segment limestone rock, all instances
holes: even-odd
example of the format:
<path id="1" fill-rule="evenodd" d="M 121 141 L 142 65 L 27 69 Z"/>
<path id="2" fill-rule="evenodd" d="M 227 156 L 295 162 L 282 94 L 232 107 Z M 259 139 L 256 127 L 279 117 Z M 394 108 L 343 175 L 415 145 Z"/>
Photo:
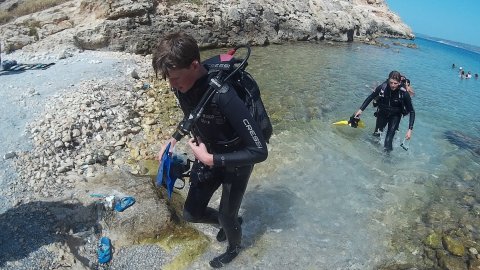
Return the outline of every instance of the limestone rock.
<path id="1" fill-rule="evenodd" d="M 107 2 L 102 0 L 84 0 L 82 1 L 70 1 L 59 6 L 19 18 L 0 27 L 0 36 L 6 52 L 19 49 L 31 44 L 42 42 L 44 47 L 53 44 L 74 44 L 80 49 L 126 51 L 141 54 L 150 53 L 158 37 L 168 32 L 182 30 L 192 35 L 198 40 L 201 47 L 229 46 L 239 44 L 263 45 L 293 41 L 327 40 L 338 41 L 367 41 L 383 36 L 409 38 L 414 37 L 410 28 L 404 24 L 398 16 L 389 10 L 384 0 L 333 1 L 321 0 L 308 1 L 246 0 L 233 1 L 225 0 L 205 0 L 200 4 L 184 1 L 169 3 L 162 1 L 140 0 L 116 0 Z M 48 40 L 55 38 L 54 42 Z"/>

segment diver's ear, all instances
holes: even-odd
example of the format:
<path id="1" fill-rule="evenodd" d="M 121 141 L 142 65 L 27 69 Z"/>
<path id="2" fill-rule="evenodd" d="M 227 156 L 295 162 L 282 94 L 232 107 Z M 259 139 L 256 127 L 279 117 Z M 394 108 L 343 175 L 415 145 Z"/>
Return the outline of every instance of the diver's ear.
<path id="1" fill-rule="evenodd" d="M 194 69 L 197 69 L 200 65 L 199 61 L 198 60 L 194 60 L 191 65 Z"/>

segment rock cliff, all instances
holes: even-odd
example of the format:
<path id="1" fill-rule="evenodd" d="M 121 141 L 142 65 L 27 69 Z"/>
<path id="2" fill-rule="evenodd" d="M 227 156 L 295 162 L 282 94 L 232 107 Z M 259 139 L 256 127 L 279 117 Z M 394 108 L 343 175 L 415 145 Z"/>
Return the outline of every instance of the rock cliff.
<path id="1" fill-rule="evenodd" d="M 36 48 L 50 49 L 62 45 L 69 46 L 74 45 L 82 49 L 124 51 L 142 54 L 148 54 L 159 36 L 172 31 L 183 30 L 193 35 L 199 42 L 201 47 L 216 47 L 248 42 L 253 45 L 264 45 L 294 41 L 314 41 L 318 40 L 345 41 L 368 41 L 382 36 L 393 37 L 413 38 L 411 29 L 403 23 L 400 18 L 389 10 L 384 0 L 311 0 L 307 1 L 269 0 L 131 0 L 83 0 L 81 1 L 70 1 L 58 6 L 39 12 L 21 17 L 0 27 L 1 46 L 8 52 L 19 49 L 31 44 L 37 43 Z M 0 7 L 6 10 L 22 0 L 3 0 Z"/>

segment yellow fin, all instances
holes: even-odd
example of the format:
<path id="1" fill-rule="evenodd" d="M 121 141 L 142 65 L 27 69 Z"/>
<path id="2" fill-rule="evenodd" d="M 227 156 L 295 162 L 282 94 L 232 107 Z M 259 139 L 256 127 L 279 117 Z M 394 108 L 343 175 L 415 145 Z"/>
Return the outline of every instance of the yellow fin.
<path id="1" fill-rule="evenodd" d="M 340 121 L 333 123 L 333 125 L 344 126 L 350 126 L 349 122 L 347 121 L 349 120 L 343 120 L 341 121 Z M 359 128 L 364 128 L 366 127 L 365 123 L 361 120 L 359 120 L 358 125 Z"/>
<path id="2" fill-rule="evenodd" d="M 360 128 L 364 128 L 367 126 L 365 124 L 361 119 L 358 123 L 358 127 Z"/>
<path id="3" fill-rule="evenodd" d="M 339 121 L 332 124 L 334 125 L 349 125 L 348 121 L 347 120 L 343 120 L 341 121 Z"/>

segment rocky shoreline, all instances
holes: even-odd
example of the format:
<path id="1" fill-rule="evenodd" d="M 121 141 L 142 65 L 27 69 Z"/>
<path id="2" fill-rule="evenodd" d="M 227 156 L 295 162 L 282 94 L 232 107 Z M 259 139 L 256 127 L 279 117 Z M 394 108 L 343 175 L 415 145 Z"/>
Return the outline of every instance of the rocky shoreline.
<path id="1" fill-rule="evenodd" d="M 20 175 L 7 189 L 7 198 L 14 200 L 13 207 L 0 216 L 1 246 L 0 269 L 103 269 L 96 262 L 96 244 L 100 235 L 107 235 L 112 239 L 116 249 L 110 269 L 159 269 L 165 267 L 184 266 L 193 261 L 193 267 L 203 269 L 206 258 L 213 256 L 205 248 L 206 244 L 216 251 L 224 247 L 214 241 L 215 229 L 209 226 L 195 226 L 203 235 L 187 230 L 174 232 L 194 243 L 195 256 L 182 259 L 181 241 L 165 244 L 163 236 L 174 227 L 182 229 L 176 222 L 175 211 L 182 202 L 168 202 L 160 191 L 155 189 L 151 177 L 155 173 L 154 158 L 161 142 L 172 133 L 179 116 L 171 110 L 176 105 L 164 82 L 153 80 L 149 57 L 121 53 L 107 52 L 73 51 L 69 49 L 57 53 L 8 55 L 17 59 L 53 59 L 70 51 L 70 57 L 60 59 L 57 64 L 70 63 L 71 57 L 83 55 L 92 69 L 96 67 L 103 57 L 131 60 L 120 77 L 90 79 L 69 86 L 47 98 L 43 92 L 34 88 L 25 90 L 18 99 L 18 104 L 25 103 L 27 108 L 33 98 L 44 99 L 45 109 L 30 121 L 25 134 L 32 142 L 32 148 L 28 151 L 14 149 L 5 162 L 15 163 Z M 466 174 L 459 163 L 457 173 L 465 186 L 455 187 L 455 195 L 451 194 L 453 187 L 447 186 L 438 195 L 438 202 L 431 202 L 423 208 L 409 209 L 423 214 L 421 222 L 414 222 L 394 232 L 391 243 L 399 255 L 377 268 L 382 269 L 415 269 L 422 265 L 426 269 L 476 269 L 480 266 L 479 246 L 475 227 L 479 207 L 472 192 L 478 174 Z M 101 201 L 91 197 L 93 193 L 136 196 L 138 203 L 122 213 L 105 210 Z M 11 241 L 2 235 L 16 235 Z M 39 77 L 32 76 L 23 80 L 35 80 Z M 176 250 L 169 250 L 168 246 L 177 246 Z M 61 76 L 72 76 L 66 71 Z M 458 209 L 458 202 L 465 208 Z"/>
<path id="2" fill-rule="evenodd" d="M 160 115 L 170 113 L 161 108 L 172 107 L 172 95 L 160 95 L 166 90 L 154 90 L 146 75 L 142 81 L 138 73 L 147 75 L 147 71 L 132 69 L 133 77 L 130 83 L 135 85 L 126 85 L 123 81 L 99 80 L 83 82 L 74 89 L 68 89 L 50 99 L 40 117 L 31 122 L 27 127 L 27 136 L 33 140 L 33 150 L 26 152 L 14 153 L 18 157 L 15 162 L 21 183 L 29 183 L 23 189 L 30 192 L 39 193 L 44 197 L 49 197 L 65 193 L 62 189 L 73 188 L 75 182 L 80 181 L 79 177 L 92 177 L 105 166 L 114 166 L 118 167 L 124 165 L 129 157 L 119 151 L 128 152 L 127 147 L 133 147 L 136 140 L 135 135 L 154 129 L 157 135 L 156 141 L 160 141 L 163 133 L 170 130 L 160 128 L 166 123 Z M 154 154 L 138 147 L 133 150 L 135 159 L 154 159 Z M 173 119 L 167 122 L 167 126 L 176 125 Z M 138 174 L 138 168 L 132 170 L 133 174 Z M 159 145 L 150 145 L 152 150 Z M 171 106 L 161 106 L 169 102 Z"/>
<path id="3" fill-rule="evenodd" d="M 122 0 L 114 1 L 85 0 L 71 1 L 54 8 L 20 18 L 0 27 L 0 42 L 8 56 L 2 55 L 2 59 L 14 59 L 24 62 L 53 62 L 67 67 L 51 77 L 51 88 L 75 75 L 67 68 L 75 56 L 84 56 L 89 69 L 98 69 L 101 59 L 116 59 L 111 68 L 124 68 L 122 76 L 114 77 L 100 74 L 95 78 L 64 86 L 58 91 L 47 95 L 35 87 L 23 90 L 18 102 L 27 111 L 32 99 L 39 100 L 35 107 L 40 108 L 35 117 L 23 119 L 28 122 L 23 136 L 32 144 L 30 149 L 17 148 L 15 141 L 7 152 L 2 154 L 6 168 L 12 166 L 18 174 L 5 177 L 1 195 L 8 199 L 11 206 L 0 217 L 1 244 L 0 269 L 88 269 L 103 268 L 96 263 L 96 250 L 99 237 L 106 234 L 112 239 L 115 249 L 114 260 L 108 269 L 157 269 L 184 265 L 210 254 L 201 254 L 207 244 L 219 249 L 224 247 L 215 242 L 215 229 L 210 226 L 195 225 L 203 234 L 186 229 L 177 234 L 194 243 L 194 254 L 182 259 L 182 250 L 167 251 L 168 244 L 160 245 L 169 229 L 182 227 L 176 213 L 181 205 L 179 201 L 167 201 L 162 190 L 156 189 L 151 177 L 156 174 L 155 157 L 162 142 L 172 134 L 180 116 L 173 97 L 166 84 L 154 79 L 150 66 L 150 57 L 128 53 L 148 54 L 157 37 L 167 31 L 184 30 L 195 36 L 203 48 L 226 46 L 241 43 L 264 45 L 294 41 L 354 41 L 369 42 L 380 36 L 412 37 L 410 29 L 379 0 L 358 1 L 357 5 L 347 1 L 312 1 L 308 4 L 272 1 L 236 1 L 234 6 L 228 1 L 206 1 L 199 4 L 184 2 L 173 4 L 167 2 Z M 106 209 L 102 201 L 94 198 L 91 194 L 132 195 L 138 202 L 122 214 Z M 18 75 L 23 83 L 31 81 L 34 86 L 36 77 L 31 73 Z M 126 53 L 83 51 L 87 49 L 130 52 Z M 127 67 L 119 59 L 131 61 Z M 6 235 L 16 235 L 10 239 Z"/>
<path id="4" fill-rule="evenodd" d="M 24 150 L 10 147 L 3 161 L 7 167 L 13 166 L 18 174 L 6 178 L 2 193 L 12 206 L 0 216 L 2 233 L 16 235 L 13 239 L 0 242 L 2 253 L 0 257 L 0 269 L 32 269 L 40 260 L 44 265 L 41 269 L 60 269 L 72 267 L 76 269 L 96 268 L 96 244 L 100 235 L 109 235 L 119 252 L 145 239 L 155 239 L 176 221 L 172 216 L 175 212 L 160 190 L 155 188 L 151 176 L 155 175 L 158 162 L 154 160 L 161 143 L 172 133 L 178 121 L 179 111 L 171 108 L 177 106 L 165 82 L 153 79 L 148 57 L 119 53 L 78 52 L 77 56 L 87 59 L 85 69 L 99 69 L 102 59 L 117 59 L 112 69 L 124 65 L 122 59 L 130 61 L 121 77 L 108 77 L 83 80 L 48 96 L 38 89 L 30 96 L 22 97 L 25 105 L 35 99 L 39 99 L 37 107 L 42 107 L 33 119 L 26 119 L 28 123 L 24 134 L 32 143 L 31 149 Z M 127 195 L 135 197 L 138 203 L 123 213 L 105 209 L 102 200 L 92 198 L 91 194 L 102 194 L 115 195 L 119 198 Z M 13 74 L 24 82 L 35 81 L 34 70 L 28 74 Z M 164 256 L 152 261 L 154 269 L 173 255 Z M 30 232 L 23 223 L 45 228 L 45 231 L 34 229 Z M 117 258 L 116 263 L 121 265 L 132 258 L 124 254 L 125 259 Z M 67 79 L 71 74 L 66 70 L 60 70 L 58 75 Z M 48 85 L 54 89 L 58 81 L 52 80 Z M 71 59 L 58 60 L 57 65 L 61 65 Z M 15 59 L 29 58 L 26 53 Z M 128 269 L 144 269 L 139 266 Z"/>
<path id="5" fill-rule="evenodd" d="M 5 52 L 11 52 L 39 42 L 57 40 L 57 44 L 72 44 L 81 49 L 117 51 L 124 51 L 139 54 L 149 54 L 158 37 L 168 32 L 183 30 L 198 39 L 200 47 L 207 48 L 244 44 L 259 45 L 278 44 L 294 41 L 351 41 L 370 42 L 380 37 L 414 38 L 411 29 L 401 21 L 400 17 L 390 11 L 384 0 L 338 1 L 315 0 L 308 2 L 299 2 L 264 0 L 258 1 L 246 0 L 230 1 L 224 0 L 182 1 L 124 0 L 107 1 L 92 0 L 70 1 L 55 7 L 19 18 L 0 27 L 0 41 Z M 4 9 L 10 6 L 23 2 L 20 0 L 5 0 Z"/>

